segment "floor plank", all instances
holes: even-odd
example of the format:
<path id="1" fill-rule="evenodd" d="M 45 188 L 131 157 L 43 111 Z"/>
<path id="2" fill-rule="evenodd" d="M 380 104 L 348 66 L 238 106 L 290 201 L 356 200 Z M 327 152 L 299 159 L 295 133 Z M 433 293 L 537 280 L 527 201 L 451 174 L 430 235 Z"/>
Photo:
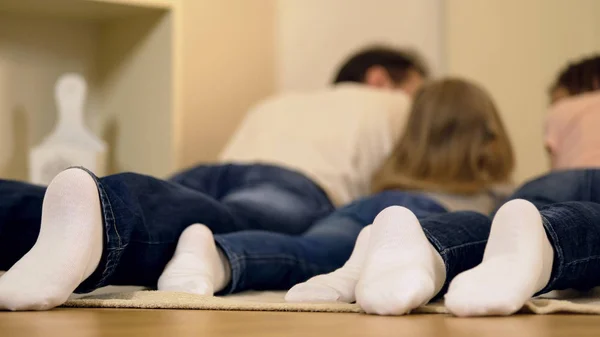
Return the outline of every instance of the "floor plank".
<path id="1" fill-rule="evenodd" d="M 501 337 L 510 336 L 547 337 L 600 336 L 600 316 L 566 315 L 538 316 L 530 315 L 522 315 L 505 318 L 491 318 L 463 319 L 440 315 L 413 315 L 405 317 L 381 317 L 352 314 L 262 312 L 154 310 L 80 309 L 59 309 L 47 312 L 0 313 L 0 336 L 21 337 L 47 336 L 79 337 L 129 336 L 134 337 L 175 336 L 181 337 L 192 336 L 228 337 L 233 336 L 264 337 L 297 336 L 362 336 L 377 337 L 382 336 L 409 337 L 432 336 L 438 337 L 455 336 Z"/>

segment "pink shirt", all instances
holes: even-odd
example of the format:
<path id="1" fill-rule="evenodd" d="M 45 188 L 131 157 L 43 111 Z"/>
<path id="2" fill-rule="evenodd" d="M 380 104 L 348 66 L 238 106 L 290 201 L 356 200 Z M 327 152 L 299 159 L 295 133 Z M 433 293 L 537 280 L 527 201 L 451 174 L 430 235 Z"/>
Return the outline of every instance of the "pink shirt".
<path id="1" fill-rule="evenodd" d="M 565 99 L 552 107 L 547 118 L 545 137 L 545 143 L 552 155 L 552 169 L 566 169 L 600 167 L 600 92 L 593 92 Z"/>

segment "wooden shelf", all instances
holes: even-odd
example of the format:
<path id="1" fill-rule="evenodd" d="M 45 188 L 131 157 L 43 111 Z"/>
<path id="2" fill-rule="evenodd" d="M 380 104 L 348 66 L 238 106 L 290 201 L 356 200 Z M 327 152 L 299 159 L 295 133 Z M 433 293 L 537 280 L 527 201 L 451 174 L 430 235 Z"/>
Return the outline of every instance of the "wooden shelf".
<path id="1" fill-rule="evenodd" d="M 183 167 L 205 161 L 213 161 L 250 105 L 273 93 L 275 78 L 274 45 L 275 1 L 221 0 L 0 0 L 0 178 L 27 179 L 29 149 L 40 142 L 53 128 L 56 114 L 53 93 L 54 82 L 65 72 L 79 72 L 88 80 L 87 124 L 109 144 L 109 172 L 132 171 L 163 177 Z"/>
<path id="2" fill-rule="evenodd" d="M 75 19 L 96 21 L 100 21 L 142 15 L 160 10 L 165 11 L 171 9 L 173 5 L 172 1 L 164 0 L 4 0 L 0 2 L 0 13 L 18 14 L 23 15 L 50 18 Z"/>
<path id="3" fill-rule="evenodd" d="M 109 144 L 110 154 L 108 172 L 134 171 L 163 176 L 172 171 L 175 165 L 173 121 L 175 116 L 174 73 L 174 20 L 171 5 L 166 1 L 136 0 L 1 0 L 0 6 L 0 135 L 0 177 L 27 179 L 27 153 L 31 147 L 41 142 L 54 126 L 56 115 L 53 92 L 54 83 L 61 74 L 68 72 L 79 72 L 85 77 L 89 87 L 86 110 L 88 125 Z"/>
<path id="4" fill-rule="evenodd" d="M 171 9 L 175 7 L 177 3 L 176 0 L 86 0 L 92 2 L 109 3 L 134 6 L 141 7 L 157 8 L 164 9 Z"/>

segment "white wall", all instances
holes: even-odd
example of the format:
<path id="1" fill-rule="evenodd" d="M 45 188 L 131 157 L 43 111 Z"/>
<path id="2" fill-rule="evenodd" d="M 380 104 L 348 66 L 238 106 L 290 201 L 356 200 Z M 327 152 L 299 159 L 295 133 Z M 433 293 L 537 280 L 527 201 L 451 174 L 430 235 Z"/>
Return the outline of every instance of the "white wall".
<path id="1" fill-rule="evenodd" d="M 250 106 L 274 92 L 275 44 L 275 0 L 184 0 L 181 7 L 182 23 L 181 32 L 183 78 L 181 90 L 183 114 L 180 118 L 180 157 L 178 163 L 179 167 L 185 167 L 201 162 L 214 161 Z"/>
<path id="2" fill-rule="evenodd" d="M 547 90 L 560 68 L 569 60 L 580 58 L 584 55 L 600 51 L 600 21 L 596 18 L 600 12 L 600 1 L 594 0 L 565 1 L 561 0 L 455 0 L 446 2 L 446 51 L 448 72 L 474 79 L 486 87 L 494 97 L 505 121 L 516 150 L 517 164 L 515 179 L 519 182 L 548 170 L 548 163 L 543 146 L 543 126 L 548 103 Z"/>
<path id="3" fill-rule="evenodd" d="M 434 71 L 439 72 L 443 67 L 442 48 L 442 25 L 443 9 L 440 0 L 277 0 L 276 25 L 276 53 L 277 89 L 282 90 L 304 90 L 322 87 L 332 79 L 333 72 L 344 58 L 357 48 L 369 43 L 380 42 L 403 46 L 415 47 L 425 55 Z"/>

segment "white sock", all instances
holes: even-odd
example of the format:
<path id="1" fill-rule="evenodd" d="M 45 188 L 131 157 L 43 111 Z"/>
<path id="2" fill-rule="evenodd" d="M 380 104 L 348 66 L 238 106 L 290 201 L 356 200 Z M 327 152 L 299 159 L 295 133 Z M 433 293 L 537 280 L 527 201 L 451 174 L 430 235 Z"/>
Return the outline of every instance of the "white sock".
<path id="1" fill-rule="evenodd" d="M 383 315 L 402 315 L 430 301 L 442 287 L 445 281 L 445 267 L 442 258 L 427 239 L 416 216 L 409 210 L 403 207 L 393 206 L 382 211 L 376 218 L 372 226 L 369 247 L 363 269 L 356 290 L 357 303 L 368 313 Z"/>
<path id="2" fill-rule="evenodd" d="M 213 235 L 209 228 L 203 225 L 196 224 L 186 228 L 181 235 L 178 242 L 174 256 L 166 266 L 158 281 L 158 290 L 165 291 L 173 291 L 184 292 L 202 295 L 211 295 L 223 289 L 230 282 L 231 272 L 228 260 L 224 255 L 216 246 Z"/>
<path id="3" fill-rule="evenodd" d="M 355 288 L 358 281 L 367 251 L 369 242 L 370 226 L 366 226 L 360 233 L 358 237 L 353 251 L 348 261 L 340 268 L 328 274 L 320 275 L 314 277 L 303 283 L 297 284 L 288 291 L 285 297 L 286 302 L 340 302 L 351 303 L 355 301 Z"/>
<path id="4" fill-rule="evenodd" d="M 69 169 L 59 174 L 49 186 L 44 198 L 40 234 L 33 248 L 0 278 L 0 309 L 9 310 L 47 310 L 64 303 L 79 284 L 92 274 L 98 265 L 102 254 L 103 242 L 103 225 L 99 195 L 95 181 L 87 172 L 79 169 Z"/>
<path id="5" fill-rule="evenodd" d="M 540 214 L 533 204 L 524 200 L 514 200 L 505 204 L 497 213 L 493 221 L 490 235 L 485 251 L 482 263 L 476 267 L 457 276 L 450 285 L 445 301 L 448 308 L 452 313 L 458 316 L 506 315 L 514 313 L 520 309 L 528 299 L 546 286 L 550 279 L 553 261 L 554 252 L 545 232 Z"/>

